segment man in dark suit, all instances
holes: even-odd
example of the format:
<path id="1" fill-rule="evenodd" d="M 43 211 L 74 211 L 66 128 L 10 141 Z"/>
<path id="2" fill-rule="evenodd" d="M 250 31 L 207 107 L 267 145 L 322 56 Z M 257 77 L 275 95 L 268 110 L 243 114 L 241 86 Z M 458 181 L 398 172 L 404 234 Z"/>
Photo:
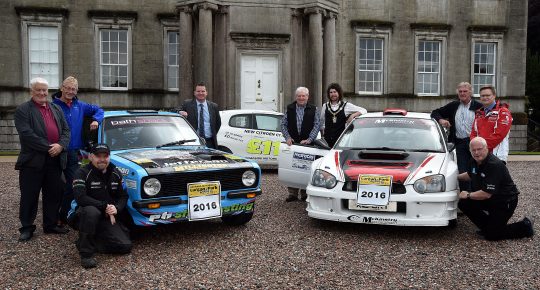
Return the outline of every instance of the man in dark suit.
<path id="1" fill-rule="evenodd" d="M 208 95 L 205 84 L 201 83 L 196 85 L 193 99 L 185 101 L 178 111 L 182 115 L 187 118 L 188 122 L 194 127 L 200 137 L 205 139 L 207 147 L 217 149 L 218 146 L 217 141 L 217 133 L 221 126 L 221 120 L 217 104 L 207 100 L 207 95 Z"/>
<path id="2" fill-rule="evenodd" d="M 442 107 L 432 111 L 431 116 L 435 120 L 449 131 L 448 140 L 456 145 L 457 164 L 459 173 L 467 172 L 467 166 L 471 158 L 471 154 L 469 150 L 470 135 L 475 116 L 475 111 L 483 105 L 477 101 L 472 99 L 472 85 L 467 82 L 463 82 L 457 85 L 458 100 L 453 101 Z M 460 181 L 460 190 L 470 190 L 470 186 L 468 181 Z"/>
<path id="3" fill-rule="evenodd" d="M 47 101 L 48 91 L 48 82 L 42 78 L 33 78 L 31 82 L 31 99 L 17 107 L 15 114 L 15 125 L 19 135 L 21 150 L 14 169 L 19 170 L 19 184 L 21 193 L 19 218 L 21 223 L 19 242 L 30 240 L 36 228 L 34 222 L 37 212 L 40 191 L 42 191 L 43 219 L 43 233 L 64 234 L 69 230 L 57 226 L 58 212 L 62 196 L 63 185 L 62 176 L 62 171 L 66 164 L 67 158 L 65 150 L 69 144 L 70 136 L 70 131 L 62 111 L 58 106 Z"/>

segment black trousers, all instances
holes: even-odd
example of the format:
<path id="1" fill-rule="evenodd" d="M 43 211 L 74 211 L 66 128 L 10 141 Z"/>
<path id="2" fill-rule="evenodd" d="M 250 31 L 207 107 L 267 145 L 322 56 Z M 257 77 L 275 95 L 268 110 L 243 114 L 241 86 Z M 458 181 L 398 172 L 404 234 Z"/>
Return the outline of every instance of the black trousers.
<path id="1" fill-rule="evenodd" d="M 120 221 L 117 217 L 114 226 L 102 211 L 93 206 L 86 206 L 77 208 L 76 218 L 79 226 L 79 238 L 77 245 L 79 252 L 82 257 L 89 257 L 93 256 L 95 252 L 108 253 L 116 253 L 120 254 L 129 253 L 132 247 L 132 243 L 129 236 L 129 230 Z"/>
<path id="2" fill-rule="evenodd" d="M 217 149 L 217 147 L 215 143 L 213 138 L 204 138 L 206 142 L 206 147 L 210 148 Z"/>
<path id="3" fill-rule="evenodd" d="M 42 193 L 43 229 L 49 229 L 56 226 L 58 217 L 58 212 L 62 198 L 64 182 L 62 180 L 62 171 L 60 165 L 60 158 L 47 156 L 46 161 L 43 168 L 21 168 L 19 174 L 19 184 L 21 193 L 19 213 L 19 217 L 21 224 L 20 232 L 34 231 L 36 227 L 34 223 L 37 213 L 40 190 Z"/>
<path id="4" fill-rule="evenodd" d="M 506 224 L 513 214 L 518 202 L 517 196 L 516 198 L 510 201 L 504 201 L 482 200 L 482 201 L 466 199 L 461 199 L 458 204 L 459 209 L 484 233 L 484 237 L 488 240 L 500 240 L 507 239 L 522 238 L 526 236 L 527 227 L 525 225 L 522 221 L 510 224 Z"/>
<path id="5" fill-rule="evenodd" d="M 467 172 L 467 167 L 469 162 L 472 157 L 470 152 L 469 145 L 470 141 L 469 138 L 459 139 L 456 138 L 455 142 L 456 148 L 455 147 L 456 152 L 458 169 L 459 173 Z M 470 191 L 470 181 L 459 181 L 459 186 L 461 191 Z"/>

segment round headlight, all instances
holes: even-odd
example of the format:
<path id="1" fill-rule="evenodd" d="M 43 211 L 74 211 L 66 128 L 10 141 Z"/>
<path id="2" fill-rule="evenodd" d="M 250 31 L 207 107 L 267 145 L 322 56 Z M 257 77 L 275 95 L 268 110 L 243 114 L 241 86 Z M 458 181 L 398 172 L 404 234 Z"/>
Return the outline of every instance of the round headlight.
<path id="1" fill-rule="evenodd" d="M 254 171 L 248 170 L 249 171 L 245 171 L 242 176 L 242 181 L 245 186 L 251 186 L 255 183 L 256 179 L 256 175 Z"/>
<path id="2" fill-rule="evenodd" d="M 143 188 L 145 193 L 149 196 L 153 196 L 157 195 L 160 191 L 161 187 L 161 183 L 155 178 L 149 178 L 149 179 L 145 181 Z"/>

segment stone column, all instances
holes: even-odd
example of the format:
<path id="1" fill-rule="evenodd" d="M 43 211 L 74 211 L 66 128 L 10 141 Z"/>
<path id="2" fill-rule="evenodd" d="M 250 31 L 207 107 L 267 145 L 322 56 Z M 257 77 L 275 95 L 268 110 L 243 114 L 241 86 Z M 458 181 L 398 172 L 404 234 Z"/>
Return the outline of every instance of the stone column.
<path id="1" fill-rule="evenodd" d="M 196 83 L 201 82 L 205 83 L 210 96 L 213 94 L 213 15 L 213 11 L 217 10 L 217 5 L 209 3 L 204 3 L 196 5 L 196 10 L 198 10 L 198 20 L 197 43 L 196 49 L 197 53 L 197 60 L 195 69 L 197 78 L 195 81 Z"/>
<path id="2" fill-rule="evenodd" d="M 192 48 L 193 44 L 192 31 L 192 11 L 190 7 L 186 6 L 176 8 L 179 14 L 179 91 L 179 96 L 182 100 L 190 98 L 193 94 L 193 66 L 192 61 L 193 57 Z"/>
<path id="3" fill-rule="evenodd" d="M 322 23 L 322 16 L 323 10 L 319 8 L 305 8 L 305 14 L 309 16 L 309 45 L 308 49 L 309 53 L 309 65 L 311 76 L 310 98 L 316 106 L 320 108 L 322 106 L 323 86 L 322 82 L 323 66 L 323 46 Z"/>
<path id="4" fill-rule="evenodd" d="M 326 91 L 326 89 L 329 84 L 337 81 L 336 68 L 336 21 L 337 15 L 331 11 L 326 14 L 326 19 L 324 27 L 324 37 L 323 52 L 324 58 L 323 73 L 323 90 Z M 322 98 L 326 97 L 325 93 Z"/>

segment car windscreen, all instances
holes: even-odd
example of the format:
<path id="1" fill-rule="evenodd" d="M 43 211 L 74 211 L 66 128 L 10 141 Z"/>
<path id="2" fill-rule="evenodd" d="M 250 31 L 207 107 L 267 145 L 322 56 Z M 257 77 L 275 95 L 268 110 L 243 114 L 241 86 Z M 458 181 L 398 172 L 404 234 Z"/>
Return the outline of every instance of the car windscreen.
<path id="1" fill-rule="evenodd" d="M 411 151 L 421 151 L 444 152 L 443 139 L 437 127 L 437 125 L 433 120 L 384 116 L 386 117 L 369 117 L 356 119 L 352 125 L 348 127 L 334 148 L 337 149 L 377 149 L 388 150 L 393 149 Z"/>
<path id="2" fill-rule="evenodd" d="M 183 145 L 201 145 L 199 138 L 186 120 L 178 116 L 168 116 L 154 115 L 132 116 L 110 117 L 106 118 L 103 122 L 104 130 L 104 142 L 110 146 L 111 150 L 118 150 L 140 148 L 154 147 L 171 142 L 196 139 L 195 141 L 187 142 Z"/>

